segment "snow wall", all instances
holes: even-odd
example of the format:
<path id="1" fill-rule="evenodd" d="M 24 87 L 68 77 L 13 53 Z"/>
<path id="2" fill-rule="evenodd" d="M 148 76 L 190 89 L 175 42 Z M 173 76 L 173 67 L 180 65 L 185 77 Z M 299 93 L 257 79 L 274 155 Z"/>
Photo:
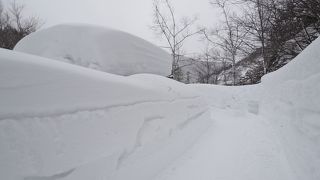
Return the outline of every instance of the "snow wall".
<path id="1" fill-rule="evenodd" d="M 206 85 L 191 85 L 200 94 L 205 95 L 208 103 L 214 108 L 232 109 L 238 117 L 249 113 L 256 115 L 257 119 L 262 118 L 267 122 L 266 126 L 272 126 L 277 137 L 279 137 L 279 143 L 282 147 L 292 171 L 296 174 L 297 180 L 301 179 L 316 180 L 320 179 L 320 84 L 320 39 L 318 38 L 293 60 L 282 68 L 263 77 L 262 83 L 255 85 L 236 87 L 230 87 Z"/>
<path id="2" fill-rule="evenodd" d="M 263 77 L 261 87 L 262 91 L 261 98 L 261 104 L 262 114 L 270 119 L 275 126 L 286 152 L 289 162 L 297 175 L 298 179 L 304 179 L 315 180 L 320 179 L 320 92 L 320 39 L 318 38 L 293 60 L 285 66 L 277 71 L 269 74 Z"/>
<path id="3" fill-rule="evenodd" d="M 149 180 L 156 176 L 164 167 L 184 152 L 203 132 L 210 125 L 208 107 L 204 100 L 185 85 L 160 76 L 152 75 L 137 75 L 129 77 L 118 76 L 28 54 L 0 49 L 0 173 L 1 179 L 10 180 L 93 180 L 102 179 L 123 180 L 130 179 Z"/>

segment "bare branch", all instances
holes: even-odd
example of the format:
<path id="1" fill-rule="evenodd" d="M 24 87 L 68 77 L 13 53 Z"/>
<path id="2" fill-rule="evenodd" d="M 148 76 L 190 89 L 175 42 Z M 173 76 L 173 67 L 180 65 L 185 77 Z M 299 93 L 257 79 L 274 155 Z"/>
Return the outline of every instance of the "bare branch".
<path id="1" fill-rule="evenodd" d="M 154 0 L 153 9 L 154 7 L 154 26 L 152 26 L 152 30 L 156 32 L 160 32 L 160 35 L 165 37 L 164 38 L 168 44 L 168 47 L 164 47 L 167 49 L 170 49 L 173 61 L 172 64 L 172 74 L 176 80 L 179 77 L 175 77 L 175 73 L 182 67 L 179 67 L 179 62 L 181 58 L 183 44 L 184 44 L 185 40 L 200 32 L 198 31 L 192 31 L 190 30 L 198 18 L 189 19 L 184 17 L 181 22 L 177 20 L 173 7 L 169 0 L 161 0 L 163 1 Z M 161 10 L 159 9 L 161 5 Z"/>

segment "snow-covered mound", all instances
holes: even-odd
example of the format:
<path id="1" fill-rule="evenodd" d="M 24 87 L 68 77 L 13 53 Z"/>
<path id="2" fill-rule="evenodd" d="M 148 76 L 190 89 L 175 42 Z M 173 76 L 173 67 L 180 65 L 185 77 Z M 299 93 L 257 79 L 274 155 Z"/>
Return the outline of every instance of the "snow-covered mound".
<path id="1" fill-rule="evenodd" d="M 289 63 L 287 65 L 280 69 L 263 77 L 263 81 L 265 85 L 266 83 L 271 84 L 279 84 L 284 82 L 285 81 L 298 81 L 305 80 L 311 77 L 312 76 L 318 76 L 320 73 L 320 53 L 319 49 L 320 45 L 320 37 L 313 42 L 303 51 L 294 59 Z"/>
<path id="2" fill-rule="evenodd" d="M 256 85 L 236 87 L 229 87 L 209 85 L 189 85 L 205 97 L 211 105 L 214 124 L 206 138 L 201 138 L 200 145 L 188 153 L 189 160 L 183 163 L 179 162 L 167 169 L 165 175 L 160 176 L 159 180 L 183 180 L 204 179 L 230 179 L 243 180 L 247 179 L 276 180 L 298 180 L 302 179 L 315 180 L 320 180 L 320 79 L 320 39 L 317 39 L 297 57 L 281 69 L 265 76 L 260 84 Z M 197 168 L 204 165 L 204 168 Z"/>
<path id="3" fill-rule="evenodd" d="M 34 33 L 26 37 L 19 42 L 13 50 L 50 58 L 58 60 L 115 74 L 122 75 L 130 75 L 140 73 L 148 73 L 166 76 L 170 74 L 171 63 L 171 59 L 170 55 L 158 47 L 142 39 L 127 33 L 108 28 L 77 24 L 67 24 L 56 26 L 40 31 Z"/>
<path id="4" fill-rule="evenodd" d="M 264 116 L 268 117 L 274 123 L 277 128 L 285 148 L 288 154 L 288 159 L 292 165 L 299 179 L 320 179 L 320 92 L 320 38 L 318 38 L 293 60 L 285 66 L 277 71 L 267 75 L 262 80 L 262 93 L 261 102 Z"/>
<path id="5" fill-rule="evenodd" d="M 185 85 L 160 76 L 150 75 L 140 75 L 129 77 L 118 76 L 28 54 L 0 49 L 0 179 L 11 180 L 90 180 L 104 179 L 121 180 L 133 179 L 150 180 L 168 164 L 192 145 L 196 139 L 209 125 L 208 107 L 201 97 L 195 95 L 192 90 Z"/>

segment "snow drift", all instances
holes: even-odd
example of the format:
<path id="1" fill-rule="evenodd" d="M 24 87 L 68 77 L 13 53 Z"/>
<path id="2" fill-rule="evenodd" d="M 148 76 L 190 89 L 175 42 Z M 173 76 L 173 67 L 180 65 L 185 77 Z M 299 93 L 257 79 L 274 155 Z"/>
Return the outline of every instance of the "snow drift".
<path id="1" fill-rule="evenodd" d="M 293 60 L 285 66 L 277 71 L 264 76 L 261 84 L 241 87 L 225 87 L 206 85 L 195 85 L 191 86 L 201 94 L 203 94 L 214 109 L 229 109 L 230 112 L 236 112 L 235 116 L 249 116 L 245 114 L 254 114 L 259 121 L 264 121 L 265 127 L 271 126 L 277 137 L 278 142 L 282 148 L 278 151 L 284 151 L 286 163 L 290 166 L 292 177 L 298 180 L 301 179 L 316 180 L 320 179 L 320 88 L 320 37 Z"/>
<path id="2" fill-rule="evenodd" d="M 117 180 L 130 179 L 151 180 L 167 166 L 170 173 L 176 171 L 168 164 L 182 154 L 192 145 L 214 119 L 215 123 L 201 148 L 206 153 L 191 161 L 191 168 L 180 168 L 181 179 L 192 179 L 192 177 L 211 177 L 235 179 L 301 179 L 316 180 L 320 179 L 320 64 L 320 39 L 317 39 L 296 58 L 283 68 L 264 77 L 259 85 L 240 87 L 225 87 L 206 85 L 185 85 L 156 75 L 140 74 L 127 77 L 114 75 L 40 57 L 0 49 L 0 177 L 7 180 L 71 180 L 108 179 Z M 207 103 L 211 105 L 212 120 L 208 115 Z M 197 176 L 204 169 L 208 174 Z M 218 143 L 211 143 L 214 139 Z M 203 169 L 199 167 L 205 165 Z"/>
<path id="3" fill-rule="evenodd" d="M 169 163 L 185 151 L 208 126 L 210 122 L 206 104 L 201 97 L 195 95 L 186 85 L 156 75 L 138 75 L 130 77 L 118 76 L 32 55 L 0 49 L 0 174 L 2 180 L 56 180 L 60 179 L 69 180 L 108 179 L 129 179 L 150 180 Z"/>
<path id="4" fill-rule="evenodd" d="M 286 150 L 290 164 L 292 165 L 298 178 L 296 179 L 320 179 L 320 93 L 320 53 L 319 49 L 320 45 L 320 38 L 318 38 L 293 60 L 285 66 L 277 71 L 267 75 L 262 80 L 262 93 L 261 102 L 263 111 L 262 114 L 272 121 L 277 130 Z"/>
<path id="5" fill-rule="evenodd" d="M 142 39 L 127 33 L 108 28 L 77 24 L 65 24 L 63 25 L 59 25 L 36 32 L 26 37 L 19 42 L 14 49 L 14 50 L 58 60 L 111 73 L 121 75 L 130 75 L 140 73 L 148 73 L 166 76 L 170 75 L 171 59 L 170 55 L 158 47 Z"/>

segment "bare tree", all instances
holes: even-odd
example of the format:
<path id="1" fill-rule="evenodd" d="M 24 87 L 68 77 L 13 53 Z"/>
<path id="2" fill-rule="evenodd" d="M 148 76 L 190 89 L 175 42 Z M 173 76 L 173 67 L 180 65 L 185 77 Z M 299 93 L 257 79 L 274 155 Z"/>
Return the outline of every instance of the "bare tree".
<path id="1" fill-rule="evenodd" d="M 274 10 L 273 6 L 275 2 L 274 0 L 267 0 L 269 1 L 261 0 L 243 0 L 245 4 L 244 6 L 248 8 L 243 10 L 244 14 L 244 16 L 240 18 L 238 18 L 238 21 L 248 33 L 249 34 L 254 38 L 252 38 L 252 42 L 247 44 L 248 46 L 253 47 L 253 49 L 257 48 L 257 41 L 260 45 L 261 51 L 261 56 L 263 59 L 263 74 L 266 74 L 268 70 L 268 60 L 266 51 L 268 34 L 272 25 L 272 21 L 271 20 L 273 15 L 274 15 L 271 9 Z"/>
<path id="2" fill-rule="evenodd" d="M 3 10 L 3 5 L 2 0 L 0 0 L 0 14 L 2 14 Z"/>
<path id="3" fill-rule="evenodd" d="M 35 31 L 41 26 L 41 22 L 38 18 L 34 16 L 24 17 L 23 13 L 25 8 L 25 6 L 17 3 L 16 0 L 13 0 L 9 7 L 7 8 L 6 9 L 0 1 L 0 47 L 8 49 L 13 49 L 17 42 L 27 35 Z"/>
<path id="4" fill-rule="evenodd" d="M 228 7 L 228 0 L 213 0 L 215 1 L 211 1 L 211 4 L 218 7 L 222 10 L 222 12 L 224 19 L 224 24 L 223 28 L 214 30 L 208 33 L 206 30 L 201 31 L 205 37 L 212 45 L 217 46 L 224 51 L 225 54 L 227 59 L 232 63 L 232 67 L 233 85 L 236 85 L 236 59 L 239 51 L 244 43 L 244 40 L 247 34 L 245 31 L 242 31 L 242 26 L 236 21 L 234 19 L 235 14 L 231 14 L 231 12 L 229 8 Z"/>
<path id="5" fill-rule="evenodd" d="M 0 0 L 0 30 L 2 30 L 7 26 L 8 26 L 10 22 L 10 18 L 8 13 L 5 11 L 2 1 Z"/>
<path id="6" fill-rule="evenodd" d="M 196 72 L 198 82 L 208 84 L 216 84 L 217 82 L 218 72 L 218 68 L 216 65 L 219 61 L 220 60 L 216 54 L 215 52 L 209 51 L 211 50 L 207 47 L 206 46 L 205 52 L 199 57 L 195 67 L 193 69 L 194 72 Z"/>
<path id="7" fill-rule="evenodd" d="M 38 29 L 40 25 L 40 21 L 39 18 L 34 16 L 30 16 L 26 18 L 23 17 L 23 12 L 25 8 L 25 5 L 23 4 L 19 4 L 15 1 L 17 0 L 13 0 L 9 9 L 10 12 L 12 16 L 12 21 L 14 22 L 14 26 L 16 27 L 19 32 L 25 35 L 29 34 L 32 32 L 36 31 L 37 27 Z"/>
<path id="8" fill-rule="evenodd" d="M 182 48 L 186 39 L 200 32 L 196 30 L 192 30 L 192 27 L 198 19 L 196 17 L 192 18 L 185 17 L 179 20 L 178 21 L 173 7 L 169 0 L 154 0 L 153 7 L 153 23 L 152 30 L 165 39 L 167 45 L 162 48 L 169 49 L 173 59 L 172 63 L 172 67 L 171 76 L 175 79 L 179 80 L 181 75 L 181 70 L 179 66 L 179 62 L 183 56 L 183 52 Z"/>

